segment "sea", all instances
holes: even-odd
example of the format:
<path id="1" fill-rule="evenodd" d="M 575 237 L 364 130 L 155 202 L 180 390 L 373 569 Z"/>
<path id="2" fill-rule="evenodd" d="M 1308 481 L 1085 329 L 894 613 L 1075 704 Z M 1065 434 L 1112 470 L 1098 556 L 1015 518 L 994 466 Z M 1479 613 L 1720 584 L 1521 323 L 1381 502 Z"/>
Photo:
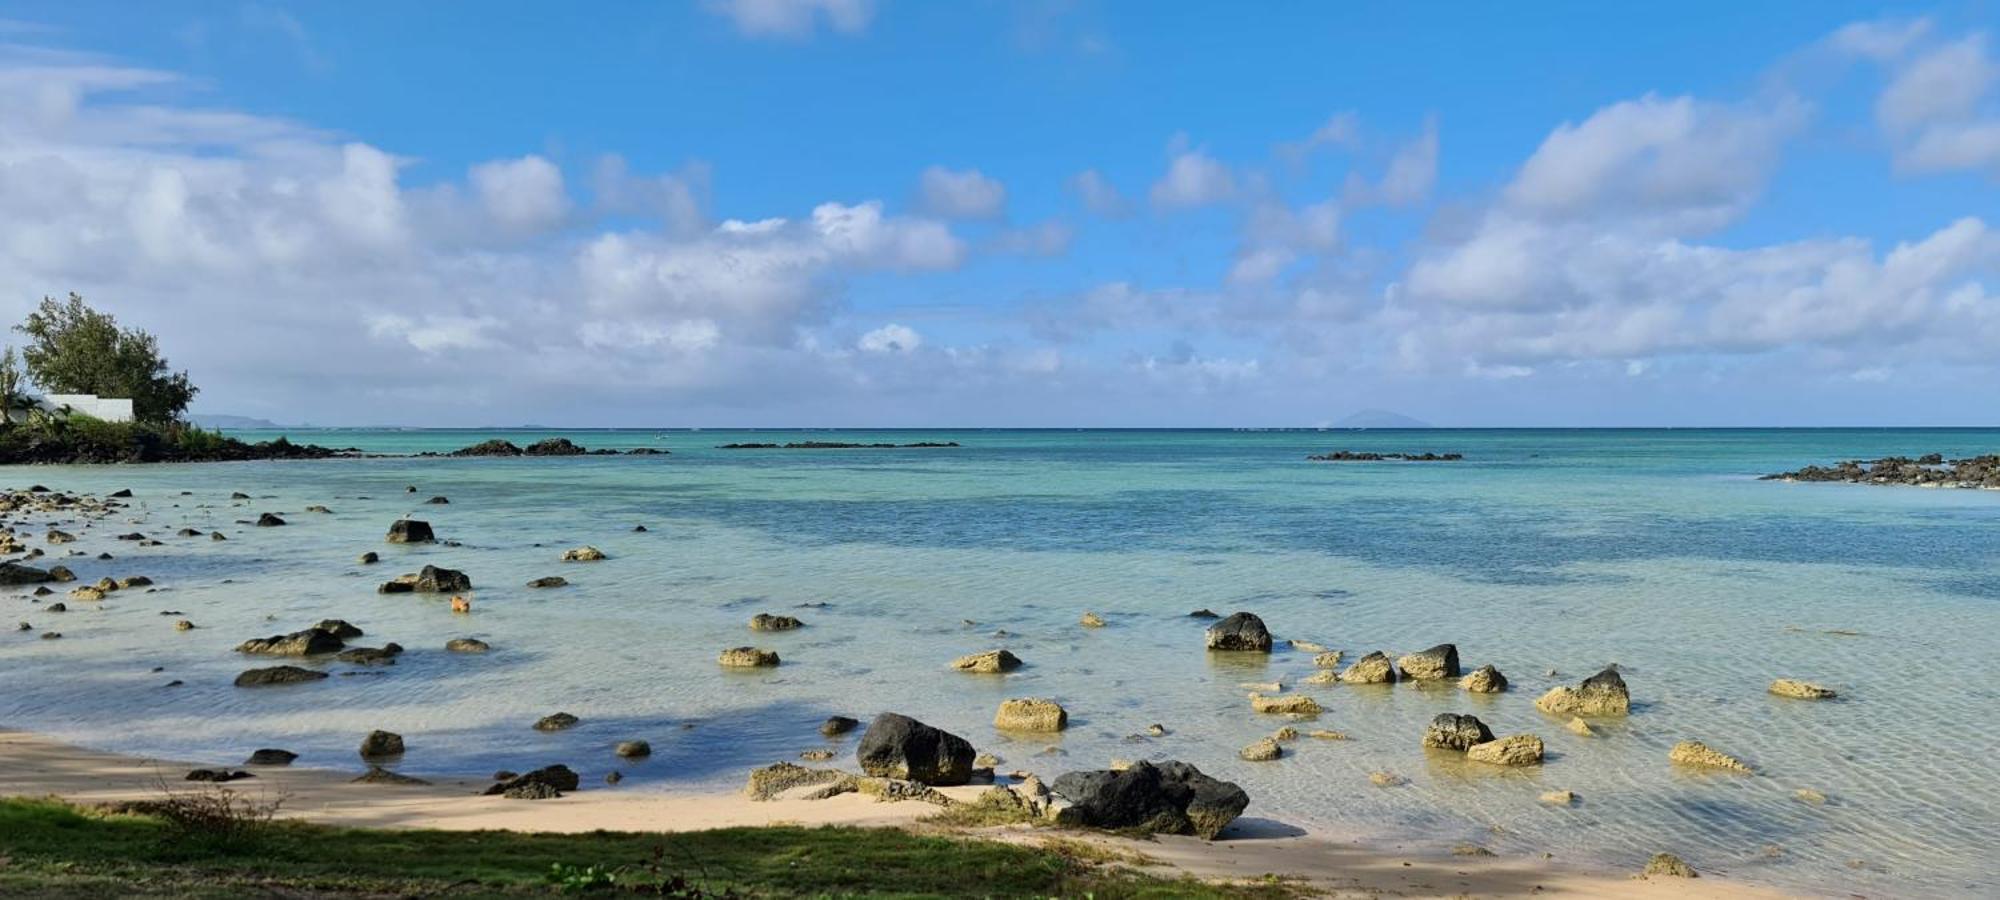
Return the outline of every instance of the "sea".
<path id="1" fill-rule="evenodd" d="M 594 449 L 658 448 L 670 454 L 531 458 L 393 457 L 245 463 L 6 468 L 0 484 L 102 494 L 129 488 L 131 506 L 51 552 L 85 580 L 145 574 L 156 584 L 56 613 L 18 589 L 1 601 L 33 630 L 0 634 L 0 723 L 100 749 L 234 765 L 261 746 L 300 752 L 298 765 L 360 771 L 356 745 L 373 728 L 404 735 L 410 774 L 472 775 L 565 762 L 593 789 L 686 793 L 737 790 L 749 769 L 828 747 L 850 768 L 856 736 L 822 738 L 824 718 L 900 712 L 963 736 L 1012 771 L 1050 775 L 1138 759 L 1181 759 L 1249 791 L 1249 825 L 1313 830 L 1386 847 L 1480 846 L 1500 855 L 1551 854 L 1558 863 L 1626 872 L 1669 850 L 1706 872 L 1808 893 L 1904 897 L 2000 895 L 1991 844 L 2000 831 L 2000 491 L 1760 481 L 1759 475 L 1852 458 L 2000 452 L 2000 429 L 1646 430 L 294 430 L 232 432 L 398 455 L 562 436 Z M 278 689 L 233 688 L 242 640 L 301 628 L 337 617 L 407 649 L 392 667 L 309 661 L 337 677 Z M 1455 644 L 1465 668 L 1496 665 L 1512 689 L 1484 696 L 1445 686 L 1306 685 L 1315 657 L 1292 639 L 1360 655 Z M 1419 746 L 1427 722 L 1442 712 L 1475 714 L 1497 734 L 1536 733 L 1548 746 L 1542 766 L 1497 770 Z M 1580 737 L 1534 707 L 1536 696 L 1612 665 L 1631 687 L 1632 713 Z M 1256 613 L 1279 639 L 1272 654 L 1207 653 L 1200 610 Z M 470 613 L 454 613 L 443 595 L 377 594 L 378 583 L 429 564 L 464 570 L 474 583 Z M 991 723 L 1003 699 L 1052 697 L 1070 713 L 1060 735 L 1004 734 Z M 1325 712 L 1309 723 L 1253 713 L 1246 695 L 1274 683 L 1315 697 Z M 1754 764 L 1755 776 L 1671 766 L 1669 747 L 1692 738 Z M 1275 762 L 1239 760 L 1238 750 L 1284 726 L 1342 731 L 1345 742 L 1300 738 Z M 1306 456 L 1335 450 L 1463 453 L 1457 462 L 1311 462 Z M 720 444 L 810 441 L 960 444 L 932 449 L 740 450 Z M 1027 663 L 1002 677 L 953 671 L 954 657 L 1000 647 Z M 717 654 L 747 644 L 778 651 L 778 668 L 727 671 Z M 1839 698 L 1809 703 L 1766 693 L 1779 676 L 1831 686 Z M 444 543 L 387 544 L 391 521 L 427 519 Z M 750 632 L 748 619 L 764 611 L 803 619 L 795 632 Z M 581 718 L 574 729 L 542 734 L 532 723 L 559 710 Z M 610 748 L 632 738 L 652 743 L 651 759 L 618 760 Z M 485 656 L 444 652 L 454 636 L 489 641 Z M 610 558 L 564 563 L 561 551 L 585 544 Z M 39 546 L 44 515 L 8 523 Z M 1552 790 L 1576 792 L 1570 807 L 1538 801 Z M 526 582 L 553 574 L 569 586 L 531 590 Z M 285 527 L 248 525 L 270 511 Z"/>

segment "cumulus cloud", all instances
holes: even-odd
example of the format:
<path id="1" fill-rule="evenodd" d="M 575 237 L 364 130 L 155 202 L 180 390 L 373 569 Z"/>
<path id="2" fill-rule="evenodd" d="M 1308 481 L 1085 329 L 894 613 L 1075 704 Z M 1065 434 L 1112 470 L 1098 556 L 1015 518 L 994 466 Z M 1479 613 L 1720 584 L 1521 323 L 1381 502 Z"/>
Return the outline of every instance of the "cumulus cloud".
<path id="1" fill-rule="evenodd" d="M 1397 207 L 1414 205 L 1428 199 L 1436 181 L 1439 155 L 1438 125 L 1435 116 L 1427 119 L 1422 133 L 1397 149 L 1390 159 L 1379 181 L 1371 184 L 1356 173 L 1351 173 L 1346 192 L 1350 204 L 1378 203 Z"/>
<path id="2" fill-rule="evenodd" d="M 748 37 L 798 39 L 812 36 L 822 25 L 837 33 L 852 35 L 864 32 L 872 20 L 875 12 L 873 0 L 704 0 L 704 8 L 729 20 L 740 33 Z"/>
<path id="3" fill-rule="evenodd" d="M 1156 209 L 1166 210 L 1187 209 L 1227 202 L 1235 198 L 1238 190 L 1236 178 L 1227 166 L 1200 149 L 1185 149 L 1171 154 L 1166 172 L 1150 189 L 1150 200 Z"/>
<path id="4" fill-rule="evenodd" d="M 953 170 L 940 166 L 930 166 L 921 173 L 918 193 L 919 205 L 926 211 L 945 218 L 964 219 L 984 219 L 999 218 L 1004 212 L 1008 193 L 1003 184 L 975 169 Z"/>
<path id="5" fill-rule="evenodd" d="M 905 353 L 914 351 L 922 345 L 922 337 L 915 330 L 903 325 L 891 323 L 867 332 L 860 337 L 856 345 L 860 350 L 870 353 Z"/>
<path id="6" fill-rule="evenodd" d="M 1986 33 L 1977 33 L 1916 51 L 1904 52 L 1909 44 L 1917 42 L 1925 32 L 1918 31 L 1894 53 L 1874 52 L 1865 40 L 1853 52 L 1891 64 L 1891 77 L 1875 102 L 1875 116 L 1892 143 L 1897 167 L 1916 174 L 1981 169 L 2000 179 L 2000 111 L 1993 100 L 1993 87 L 2000 78 L 2000 63 L 1992 57 Z"/>
<path id="7" fill-rule="evenodd" d="M 490 162 L 474 166 L 469 173 L 469 180 L 489 216 L 505 228 L 518 232 L 530 233 L 558 226 L 568 214 L 570 205 L 561 171 L 546 159 L 535 154 L 515 159 Z"/>

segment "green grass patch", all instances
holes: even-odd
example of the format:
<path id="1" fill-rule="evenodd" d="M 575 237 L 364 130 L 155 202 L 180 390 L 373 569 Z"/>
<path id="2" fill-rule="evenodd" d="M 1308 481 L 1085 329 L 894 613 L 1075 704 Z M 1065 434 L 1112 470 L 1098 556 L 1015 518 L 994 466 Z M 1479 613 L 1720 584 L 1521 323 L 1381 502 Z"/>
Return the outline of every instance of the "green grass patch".
<path id="1" fill-rule="evenodd" d="M 690 897 L 961 897 L 1230 898 L 1294 896 L 1284 884 L 1218 885 L 1154 877 L 1081 855 L 989 841 L 875 828 L 738 828 L 686 833 L 595 832 L 575 835 L 513 832 L 344 829 L 282 821 L 258 825 L 228 841 L 206 840 L 155 815 L 106 813 L 47 800 L 0 799 L 0 895 L 91 898 L 110 896 L 213 897 L 299 893 L 317 896 L 374 896 L 629 893 Z"/>

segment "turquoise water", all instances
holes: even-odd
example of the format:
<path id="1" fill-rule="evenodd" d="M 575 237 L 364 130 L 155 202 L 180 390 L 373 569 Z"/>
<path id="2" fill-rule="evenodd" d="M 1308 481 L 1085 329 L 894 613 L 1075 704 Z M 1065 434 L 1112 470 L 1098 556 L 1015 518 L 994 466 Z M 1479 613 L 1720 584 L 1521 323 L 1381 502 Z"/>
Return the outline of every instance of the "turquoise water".
<path id="1" fill-rule="evenodd" d="M 1553 853 L 1560 862 L 1625 869 L 1670 849 L 1704 870 L 1816 893 L 1993 895 L 2000 700 L 1987 672 L 2000 652 L 2000 492 L 1757 482 L 1754 475 L 1856 456 L 2000 451 L 2000 430 L 1231 432 L 1223 431 L 293 431 L 292 439 L 398 454 L 560 434 L 591 447 L 660 447 L 673 455 L 552 459 L 400 459 L 8 470 L 6 485 L 136 494 L 130 518 L 88 528 L 68 564 L 84 578 L 149 574 L 161 588 L 51 615 L 21 596 L 8 612 L 67 637 L 0 636 L 0 722 L 96 747 L 232 763 L 259 746 L 289 747 L 307 764 L 353 769 L 359 736 L 379 726 L 407 737 L 406 771 L 464 774 L 566 761 L 593 783 L 620 767 L 624 790 L 733 790 L 747 769 L 827 744 L 814 730 L 826 715 L 901 711 L 957 732 L 1016 768 L 1048 775 L 1134 757 L 1179 758 L 1246 786 L 1253 816 L 1438 847 L 1474 840 L 1502 854 Z M 1467 668 L 1492 662 L 1514 683 L 1509 693 L 1302 684 L 1313 654 L 1281 649 L 1267 659 L 1209 657 L 1190 609 L 1258 612 L 1276 634 L 1361 654 L 1456 642 Z M 339 616 L 410 650 L 393 668 L 286 689 L 235 690 L 238 641 Z M 1548 741 L 1549 761 L 1534 771 L 1480 772 L 1418 748 L 1424 722 L 1445 711 L 1476 713 L 1498 733 L 1534 732 Z M 1235 751 L 1286 722 L 1250 712 L 1244 685 L 1275 680 L 1316 697 L 1348 742 L 1300 741 L 1277 763 L 1240 762 Z M 1634 693 L 1635 714 L 1583 739 L 1532 708 L 1534 697 L 1616 661 Z M 453 615 L 439 597 L 375 594 L 375 583 L 428 562 L 467 570 L 477 587 L 471 616 Z M 991 728 L 994 707 L 1010 696 L 1054 696 L 1071 711 L 1072 727 L 1057 739 L 1010 738 Z M 1693 737 L 1759 765 L 1758 777 L 1687 774 L 1666 764 L 1668 747 Z M 718 451 L 717 443 L 802 440 L 961 441 L 948 450 Z M 1313 464 L 1302 457 L 1331 449 L 1464 452 L 1464 463 Z M 1029 663 L 1005 678 L 950 672 L 954 656 L 1004 645 Z M 427 519 L 458 547 L 385 545 L 381 534 L 405 513 Z M 751 674 L 719 670 L 720 649 L 751 643 L 780 651 L 784 666 Z M 1780 701 L 1763 690 L 1780 675 L 1838 688 L 1837 702 Z M 745 622 L 759 611 L 801 616 L 806 630 L 752 635 Z M 615 761 L 609 746 L 629 737 L 651 740 L 656 756 L 640 764 Z M 583 717 L 578 729 L 546 736 L 528 725 L 559 709 Z M 443 641 L 466 634 L 494 644 L 484 658 L 444 654 Z M 560 564 L 559 551 L 587 543 L 612 555 L 600 564 Z M 1553 788 L 1578 791 L 1578 807 L 1549 809 L 1535 799 Z M 183 525 L 227 531 L 229 542 L 171 537 Z M 235 524 L 267 510 L 291 520 L 278 530 Z M 149 549 L 112 539 L 135 528 L 168 543 Z M 524 582 L 555 573 L 572 587 L 531 592 Z M 161 610 L 180 610 L 201 628 L 177 634 Z M 1376 770 L 1408 778 L 1400 788 L 1371 785 Z M 1086 609 L 1110 620 L 1102 630 L 1076 626 Z M 1825 806 L 1798 801 L 1801 787 L 1826 793 Z M 1130 740 L 1157 721 L 1167 737 Z"/>

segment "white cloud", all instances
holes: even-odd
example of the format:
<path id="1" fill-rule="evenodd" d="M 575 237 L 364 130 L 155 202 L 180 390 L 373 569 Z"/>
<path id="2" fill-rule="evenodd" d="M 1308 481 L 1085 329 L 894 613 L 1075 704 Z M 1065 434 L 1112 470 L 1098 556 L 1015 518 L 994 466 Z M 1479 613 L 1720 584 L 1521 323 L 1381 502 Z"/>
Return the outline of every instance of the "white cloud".
<path id="1" fill-rule="evenodd" d="M 1350 175 L 1346 193 L 1349 202 L 1355 204 L 1378 203 L 1394 207 L 1410 206 L 1427 200 L 1436 182 L 1439 154 L 1438 121 L 1433 117 L 1426 121 L 1423 133 L 1399 148 L 1391 157 L 1379 182 L 1371 186 L 1356 173 Z"/>
<path id="2" fill-rule="evenodd" d="M 1914 53 L 1870 54 L 1865 49 L 1854 51 L 1886 63 L 1893 60 L 1890 79 L 1875 103 L 1875 116 L 1891 143 L 1898 169 L 1919 174 L 1981 169 L 2000 179 L 2000 112 L 1992 101 L 1993 86 L 2000 81 L 2000 63 L 1991 57 L 1985 33 L 1977 33 Z M 1917 42 L 1926 32 L 1918 30 L 1905 45 Z"/>
<path id="3" fill-rule="evenodd" d="M 1130 203 L 1105 176 L 1094 168 L 1079 173 L 1071 178 L 1067 184 L 1068 188 L 1080 198 L 1086 209 L 1098 215 L 1110 218 L 1118 218 L 1128 215 L 1132 209 Z"/>
<path id="4" fill-rule="evenodd" d="M 1228 167 L 1199 149 L 1190 149 L 1172 154 L 1166 173 L 1150 189 L 1150 199 L 1155 208 L 1164 210 L 1185 209 L 1217 204 L 1235 199 L 1238 190 L 1236 180 Z"/>
<path id="5" fill-rule="evenodd" d="M 1892 20 L 1852 23 L 1836 30 L 1826 42 L 1834 51 L 1880 61 L 1896 59 L 1930 33 L 1933 22 L 1925 18 L 1904 21 Z"/>
<path id="6" fill-rule="evenodd" d="M 1312 153 L 1329 149 L 1356 149 L 1360 143 L 1360 125 L 1358 115 L 1351 111 L 1343 111 L 1333 115 L 1303 140 L 1282 143 L 1277 146 L 1276 151 L 1281 158 L 1295 165 L 1302 164 Z"/>
<path id="7" fill-rule="evenodd" d="M 947 218 L 962 219 L 985 219 L 998 218 L 1004 213 L 1007 195 L 1004 184 L 974 169 L 958 171 L 932 165 L 923 171 L 919 180 L 919 205 L 927 212 Z"/>
<path id="8" fill-rule="evenodd" d="M 922 346 L 922 337 L 915 330 L 903 325 L 891 323 L 870 331 L 862 335 L 857 342 L 858 349 L 871 353 L 906 353 L 914 351 Z"/>
<path id="9" fill-rule="evenodd" d="M 745 36 L 796 39 L 809 37 L 823 24 L 834 32 L 851 35 L 865 31 L 874 16 L 874 0 L 704 0 L 703 6 L 711 12 L 729 19 L 738 31 Z"/>
<path id="10" fill-rule="evenodd" d="M 1060 220 L 1050 219 L 1032 226 L 1003 230 L 993 238 L 989 245 L 991 249 L 1001 252 L 1047 257 L 1060 256 L 1068 251 L 1075 236 L 1075 229 L 1067 223 Z"/>
<path id="11" fill-rule="evenodd" d="M 559 225 L 569 213 L 570 203 L 560 169 L 541 156 L 529 155 L 518 159 L 489 162 L 473 166 L 468 177 L 488 215 L 505 228 L 522 233 L 531 233 Z"/>

